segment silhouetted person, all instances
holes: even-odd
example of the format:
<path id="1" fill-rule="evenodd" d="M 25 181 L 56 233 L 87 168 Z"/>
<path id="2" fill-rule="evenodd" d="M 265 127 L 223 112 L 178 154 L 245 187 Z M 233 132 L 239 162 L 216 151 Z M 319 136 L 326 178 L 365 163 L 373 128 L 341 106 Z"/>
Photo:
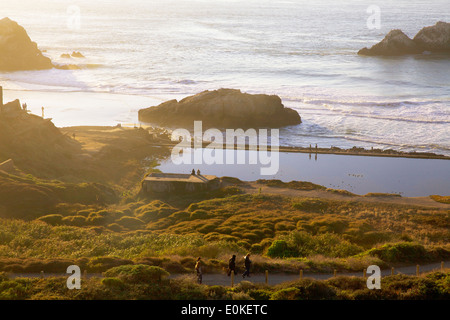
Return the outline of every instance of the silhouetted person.
<path id="1" fill-rule="evenodd" d="M 251 263 L 252 263 L 249 257 L 251 257 L 250 256 L 249 252 L 244 258 L 244 265 L 245 271 L 242 276 L 244 278 L 246 277 L 244 276 L 250 277 L 250 271 Z"/>
<path id="2" fill-rule="evenodd" d="M 201 257 L 198 257 L 198 258 L 196 262 L 195 267 L 197 277 L 197 281 L 200 285 L 202 282 L 202 272 L 201 265 L 202 267 Z"/>
<path id="3" fill-rule="evenodd" d="M 235 276 L 237 274 L 236 270 L 236 266 L 235 262 L 236 258 L 236 255 L 233 255 L 232 258 L 229 259 L 229 261 L 227 275 L 230 276 L 233 271 Z"/>
<path id="4" fill-rule="evenodd" d="M 192 169 L 191 175 L 195 175 L 195 169 Z"/>
<path id="5" fill-rule="evenodd" d="M 198 169 L 197 171 L 197 175 L 200 175 L 200 170 Z"/>

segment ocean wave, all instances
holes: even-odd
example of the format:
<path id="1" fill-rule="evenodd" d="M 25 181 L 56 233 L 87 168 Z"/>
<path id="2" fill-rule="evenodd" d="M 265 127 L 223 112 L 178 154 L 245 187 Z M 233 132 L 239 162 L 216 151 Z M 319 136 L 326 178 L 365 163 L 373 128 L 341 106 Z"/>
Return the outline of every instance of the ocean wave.
<path id="1" fill-rule="evenodd" d="M 446 101 L 439 100 L 435 100 L 413 101 L 409 100 L 395 101 L 351 101 L 332 99 L 325 99 L 303 98 L 289 97 L 287 98 L 283 98 L 284 101 L 300 102 L 305 104 L 320 105 L 338 105 L 347 106 L 376 107 L 395 108 L 413 106 L 424 106 L 432 104 L 442 104 Z"/>

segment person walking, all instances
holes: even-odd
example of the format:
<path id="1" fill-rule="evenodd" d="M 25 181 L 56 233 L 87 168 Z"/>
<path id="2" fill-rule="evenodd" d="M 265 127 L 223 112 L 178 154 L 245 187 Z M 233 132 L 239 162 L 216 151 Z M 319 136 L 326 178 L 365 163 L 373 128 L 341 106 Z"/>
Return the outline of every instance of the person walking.
<path id="1" fill-rule="evenodd" d="M 227 275 L 230 276 L 233 271 L 235 276 L 237 274 L 236 270 L 236 266 L 235 262 L 236 258 L 236 255 L 233 255 L 232 258 L 229 259 L 229 261 Z"/>
<path id="2" fill-rule="evenodd" d="M 244 276 L 250 277 L 250 271 L 251 263 L 252 263 L 250 259 L 250 253 L 248 253 L 244 258 L 244 265 L 245 271 L 242 276 L 244 278 L 246 277 Z"/>
<path id="3" fill-rule="evenodd" d="M 202 284 L 202 266 L 201 257 L 198 257 L 197 261 L 196 262 L 195 267 L 197 278 L 197 282 L 200 284 Z"/>

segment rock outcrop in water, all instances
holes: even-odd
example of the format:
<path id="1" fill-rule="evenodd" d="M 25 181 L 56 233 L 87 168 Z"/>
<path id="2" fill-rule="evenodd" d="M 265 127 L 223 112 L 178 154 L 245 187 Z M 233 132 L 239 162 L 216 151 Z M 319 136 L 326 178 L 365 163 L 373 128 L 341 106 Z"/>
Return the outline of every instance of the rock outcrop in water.
<path id="1" fill-rule="evenodd" d="M 44 56 L 38 48 L 36 43 L 32 42 L 25 29 L 16 22 L 8 18 L 4 18 L 0 20 L 0 70 L 5 71 L 34 70 L 49 69 L 54 67 L 50 59 Z"/>
<path id="2" fill-rule="evenodd" d="M 420 30 L 412 40 L 400 30 L 391 30 L 382 41 L 368 49 L 367 47 L 362 49 L 357 53 L 360 55 L 375 56 L 394 56 L 410 54 L 416 54 L 426 52 L 445 52 L 450 53 L 450 23 L 442 22 L 438 22 L 435 26 L 426 27 Z"/>
<path id="3" fill-rule="evenodd" d="M 177 126 L 192 127 L 195 120 L 201 120 L 204 127 L 231 128 L 252 128 L 263 127 L 276 128 L 291 125 L 295 125 L 301 123 L 300 115 L 294 110 L 283 106 L 280 97 L 275 95 L 257 94 L 254 95 L 245 93 L 235 89 L 220 89 L 212 91 L 205 91 L 195 95 L 185 98 L 180 101 L 174 100 L 167 101 L 157 106 L 139 110 L 139 120 L 145 122 L 171 127 Z"/>
<path id="4" fill-rule="evenodd" d="M 442 22 L 437 22 L 435 26 L 426 27 L 420 30 L 414 38 L 413 40 L 418 46 L 422 48 L 426 51 L 435 52 L 445 52 L 450 53 L 450 23 Z"/>

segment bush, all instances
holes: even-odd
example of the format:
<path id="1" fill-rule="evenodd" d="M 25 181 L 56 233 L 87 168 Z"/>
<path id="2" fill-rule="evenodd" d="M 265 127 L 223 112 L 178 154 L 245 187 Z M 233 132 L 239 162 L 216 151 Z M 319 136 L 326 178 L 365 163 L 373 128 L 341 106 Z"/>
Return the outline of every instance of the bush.
<path id="1" fill-rule="evenodd" d="M 290 251 L 289 253 L 288 248 L 287 241 L 283 240 L 275 240 L 270 246 L 267 250 L 267 256 L 272 257 L 288 257 L 292 256 Z"/>
<path id="2" fill-rule="evenodd" d="M 112 288 L 122 289 L 125 285 L 123 281 L 121 279 L 117 278 L 105 278 L 101 280 L 101 283 L 105 286 Z"/>
<path id="3" fill-rule="evenodd" d="M 378 257 L 382 260 L 388 262 L 416 262 L 423 261 L 426 256 L 426 251 L 423 245 L 406 242 L 391 244 L 386 244 L 379 248 L 375 248 L 368 251 L 367 254 Z"/>
<path id="4" fill-rule="evenodd" d="M 301 290 L 297 288 L 291 288 L 282 289 L 275 292 L 271 295 L 270 300 L 299 300 L 301 297 Z"/>
<path id="5" fill-rule="evenodd" d="M 42 221 L 51 225 L 60 225 L 62 224 L 63 216 L 59 214 L 52 214 L 44 216 L 38 218 L 37 220 Z"/>
<path id="6" fill-rule="evenodd" d="M 308 212 L 322 212 L 327 209 L 328 205 L 329 204 L 325 201 L 317 199 L 307 199 L 299 202 L 293 203 L 292 206 L 295 210 L 296 209 Z"/>
<path id="7" fill-rule="evenodd" d="M 249 291 L 248 294 L 252 299 L 257 300 L 269 300 L 271 297 L 273 293 L 271 291 L 262 289 L 255 289 Z"/>
<path id="8" fill-rule="evenodd" d="M 81 226 L 85 226 L 87 221 L 86 222 L 86 217 L 82 216 L 67 216 L 69 217 L 65 217 L 62 219 L 62 223 L 67 225 L 81 227 Z"/>
<path id="9" fill-rule="evenodd" d="M 314 236 L 302 231 L 293 231 L 275 240 L 268 249 L 266 254 L 270 257 L 277 257 L 281 258 L 286 257 L 306 257 L 312 255 L 321 254 L 333 257 L 347 257 L 363 252 L 362 248 L 345 240 L 341 236 L 330 233 L 321 234 Z"/>
<path id="10" fill-rule="evenodd" d="M 140 264 L 136 265 L 125 265 L 117 267 L 112 268 L 103 273 L 105 277 L 117 277 L 122 280 L 126 282 L 133 283 L 148 283 L 159 282 L 163 280 L 169 276 L 168 272 L 161 268 L 156 266 L 151 266 Z"/>
<path id="11" fill-rule="evenodd" d="M 198 210 L 196 210 L 190 214 L 190 219 L 192 220 L 199 219 L 203 219 L 207 218 L 208 214 L 208 212 L 204 210 L 200 209 Z"/>
<path id="12" fill-rule="evenodd" d="M 142 228 L 144 225 L 144 221 L 141 220 L 137 218 L 128 216 L 124 216 L 117 220 L 116 223 L 125 228 L 130 229 L 135 229 Z"/>
<path id="13" fill-rule="evenodd" d="M 101 272 L 109 269 L 114 267 L 131 264 L 133 263 L 131 260 L 123 259 L 115 257 L 96 257 L 94 258 L 93 258 L 88 262 L 86 266 L 89 272 Z"/>

